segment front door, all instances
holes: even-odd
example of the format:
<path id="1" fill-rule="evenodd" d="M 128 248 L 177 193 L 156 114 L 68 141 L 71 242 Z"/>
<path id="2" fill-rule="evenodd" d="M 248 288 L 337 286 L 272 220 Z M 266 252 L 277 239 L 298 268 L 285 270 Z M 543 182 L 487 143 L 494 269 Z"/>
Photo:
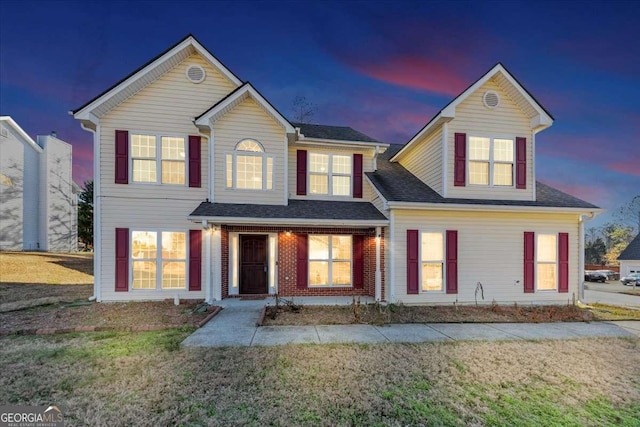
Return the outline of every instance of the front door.
<path id="1" fill-rule="evenodd" d="M 240 294 L 267 294 L 267 235 L 240 235 Z"/>

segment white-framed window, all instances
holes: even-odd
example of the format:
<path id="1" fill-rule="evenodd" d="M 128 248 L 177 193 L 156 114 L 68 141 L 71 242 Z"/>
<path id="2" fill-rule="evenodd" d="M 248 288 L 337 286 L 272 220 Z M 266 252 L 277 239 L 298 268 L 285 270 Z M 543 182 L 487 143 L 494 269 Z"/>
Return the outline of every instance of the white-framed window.
<path id="1" fill-rule="evenodd" d="M 186 289 L 187 285 L 187 233 L 183 231 L 135 231 L 131 231 L 131 288 L 135 290 L 142 289 L 158 290 L 163 289 Z"/>
<path id="2" fill-rule="evenodd" d="M 442 292 L 444 289 L 444 232 L 421 232 L 420 257 L 421 267 L 420 276 L 421 292 Z"/>
<path id="3" fill-rule="evenodd" d="M 309 153 L 309 194 L 344 196 L 350 196 L 352 189 L 352 157 L 349 155 L 338 155 L 315 153 Z"/>
<path id="4" fill-rule="evenodd" d="M 309 287 L 348 287 L 352 286 L 352 235 L 318 235 L 310 234 L 308 243 L 309 275 Z"/>
<path id="5" fill-rule="evenodd" d="M 264 147 L 257 141 L 252 139 L 244 139 L 237 144 L 233 153 L 226 154 L 226 188 L 231 189 L 266 190 L 273 190 L 273 157 L 269 156 L 265 153 Z"/>
<path id="6" fill-rule="evenodd" d="M 186 185 L 186 149 L 184 137 L 136 133 L 131 133 L 130 138 L 130 143 L 132 182 L 141 183 L 155 183 L 179 185 Z"/>
<path id="7" fill-rule="evenodd" d="M 557 235 L 553 234 L 537 234 L 536 251 L 536 268 L 537 290 L 556 290 L 558 281 L 558 269 L 557 265 L 558 257 L 558 252 Z"/>
<path id="8" fill-rule="evenodd" d="M 495 138 L 475 136 L 469 136 L 468 144 L 469 148 L 468 158 L 469 184 L 473 185 L 496 186 L 504 186 L 508 187 L 514 185 L 514 139 L 506 138 Z"/>

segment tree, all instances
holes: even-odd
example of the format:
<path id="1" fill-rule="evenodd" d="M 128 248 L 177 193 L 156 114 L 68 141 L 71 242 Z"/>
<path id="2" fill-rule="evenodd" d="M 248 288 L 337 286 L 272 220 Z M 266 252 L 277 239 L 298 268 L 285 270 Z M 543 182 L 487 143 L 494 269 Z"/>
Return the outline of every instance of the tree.
<path id="1" fill-rule="evenodd" d="M 604 264 L 604 257 L 606 253 L 606 245 L 601 237 L 597 237 L 597 238 L 587 241 L 585 245 L 585 263 L 588 264 L 600 265 Z"/>
<path id="2" fill-rule="evenodd" d="M 635 234 L 640 233 L 640 195 L 634 195 L 629 202 L 619 208 L 614 212 L 614 216 L 618 222 L 625 226 L 629 226 L 635 229 Z"/>
<path id="3" fill-rule="evenodd" d="M 310 123 L 314 115 L 316 110 L 316 105 L 306 99 L 306 97 L 298 95 L 293 99 L 292 106 L 292 113 L 293 121 L 299 123 Z"/>
<path id="4" fill-rule="evenodd" d="M 83 191 L 79 194 L 78 211 L 78 237 L 81 242 L 85 244 L 87 248 L 93 247 L 93 205 L 94 201 L 93 194 L 93 180 L 85 181 Z"/>
<path id="5" fill-rule="evenodd" d="M 619 223 L 615 223 L 607 223 L 602 229 L 602 234 L 603 234 L 607 250 L 604 256 L 607 265 L 618 265 L 617 259 L 619 255 L 627 246 L 634 237 L 633 228 L 632 226 L 625 226 Z"/>

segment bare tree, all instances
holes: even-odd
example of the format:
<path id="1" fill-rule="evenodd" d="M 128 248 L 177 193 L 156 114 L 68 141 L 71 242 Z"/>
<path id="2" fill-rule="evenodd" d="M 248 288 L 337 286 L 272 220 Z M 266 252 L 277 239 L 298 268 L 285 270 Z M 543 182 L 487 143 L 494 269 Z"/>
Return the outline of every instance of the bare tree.
<path id="1" fill-rule="evenodd" d="M 310 123 L 315 113 L 316 109 L 316 105 L 309 101 L 308 101 L 306 97 L 298 95 L 293 99 L 292 106 L 292 113 L 293 121 L 299 123 Z"/>
<path id="2" fill-rule="evenodd" d="M 632 197 L 630 201 L 616 210 L 614 213 L 614 217 L 615 217 L 617 221 L 626 226 L 631 227 L 635 229 L 635 234 L 640 233 L 640 194 Z"/>

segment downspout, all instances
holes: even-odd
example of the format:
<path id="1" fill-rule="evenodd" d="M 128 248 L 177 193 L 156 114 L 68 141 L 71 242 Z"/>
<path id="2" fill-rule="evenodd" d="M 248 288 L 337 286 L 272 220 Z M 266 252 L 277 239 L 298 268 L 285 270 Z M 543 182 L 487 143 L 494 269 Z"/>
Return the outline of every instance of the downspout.
<path id="1" fill-rule="evenodd" d="M 381 283 L 381 227 L 377 226 L 375 230 L 375 236 L 376 258 L 375 281 L 375 301 L 382 301 L 381 288 L 382 290 Z"/>
<path id="2" fill-rule="evenodd" d="M 579 284 L 579 293 L 578 297 L 579 301 L 584 302 L 584 280 L 585 260 L 585 256 L 584 252 L 585 248 L 585 240 L 584 223 L 594 218 L 596 213 L 592 213 L 588 214 L 583 214 L 579 216 L 579 270 L 578 274 Z"/>
<path id="3" fill-rule="evenodd" d="M 202 227 L 204 231 L 205 243 L 205 258 L 206 258 L 204 275 L 205 277 L 205 302 L 209 304 L 213 303 L 212 291 L 211 270 L 212 270 L 211 265 L 211 228 L 210 228 L 207 220 L 202 220 Z"/>
<path id="4" fill-rule="evenodd" d="M 101 224 L 100 210 L 101 206 L 100 199 L 101 194 L 100 189 L 100 156 L 98 139 L 100 134 L 100 125 L 96 125 L 96 130 L 92 129 L 81 122 L 80 124 L 82 129 L 93 134 L 94 163 L 93 166 L 94 170 L 93 201 L 93 213 L 94 211 L 93 224 L 94 274 L 93 295 L 87 300 L 100 302 L 99 293 L 101 277 Z"/>

